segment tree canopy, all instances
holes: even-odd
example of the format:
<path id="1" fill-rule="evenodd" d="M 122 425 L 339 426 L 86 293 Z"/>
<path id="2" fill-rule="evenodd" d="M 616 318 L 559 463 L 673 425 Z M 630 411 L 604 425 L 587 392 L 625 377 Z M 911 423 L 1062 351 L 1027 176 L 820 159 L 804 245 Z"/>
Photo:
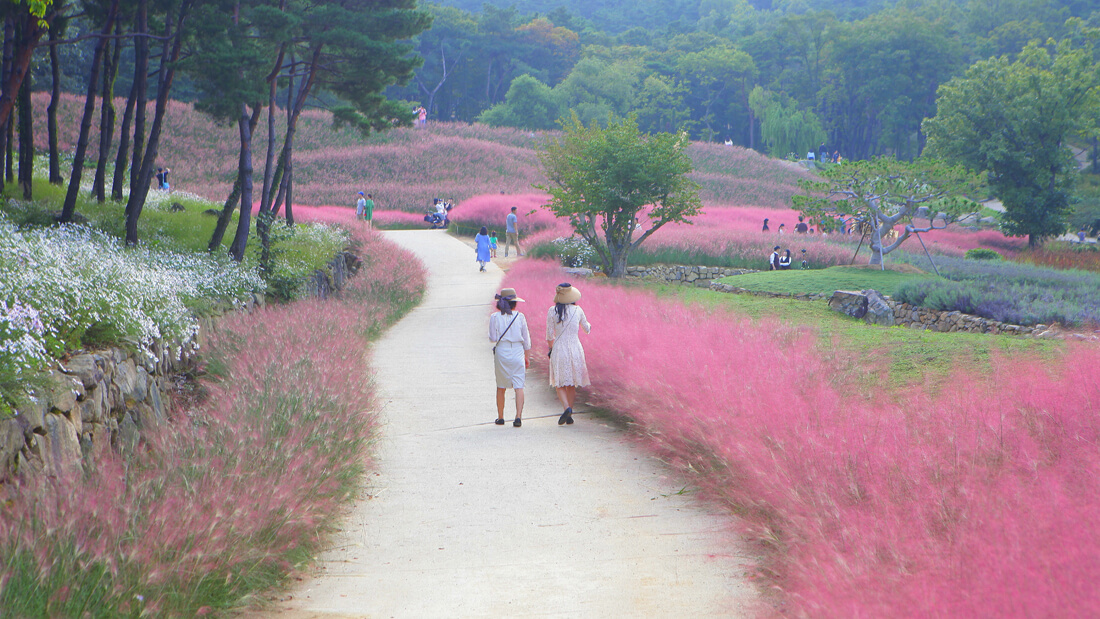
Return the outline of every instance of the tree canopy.
<path id="1" fill-rule="evenodd" d="M 828 166 L 820 174 L 821 180 L 803 180 L 798 183 L 808 193 L 793 198 L 795 208 L 825 230 L 837 229 L 841 224 L 869 234 L 871 254 L 869 264 L 882 264 L 884 256 L 898 248 L 913 235 L 946 227 L 964 213 L 978 211 L 977 205 L 972 198 L 981 187 L 980 179 L 960 166 L 952 166 L 928 158 L 909 163 L 890 158 L 879 158 L 867 161 L 854 161 Z M 903 232 L 891 240 L 891 233 L 899 223 L 904 225 Z M 919 226 L 914 220 L 918 217 L 928 222 Z"/>
<path id="2" fill-rule="evenodd" d="M 551 184 L 540 188 L 551 194 L 549 208 L 559 217 L 568 218 L 575 231 L 597 252 L 609 277 L 624 276 L 628 255 L 666 223 L 686 223 L 701 210 L 697 184 L 687 178 L 692 169 L 691 160 L 685 151 L 688 141 L 686 135 L 669 133 L 643 134 L 634 117 L 608 119 L 606 128 L 595 122 L 585 126 L 575 115 L 563 125 L 564 135 L 547 143 L 539 155 Z"/>
<path id="3" fill-rule="evenodd" d="M 924 122 L 930 152 L 988 174 L 989 184 L 1005 206 L 1002 228 L 1008 235 L 1027 236 L 1032 247 L 1046 238 L 1067 231 L 1071 195 L 1077 164 L 1066 141 L 1077 134 L 1095 136 L 1100 115 L 1100 68 L 1091 45 L 1079 45 L 1068 39 L 1051 46 L 1030 43 L 1014 61 L 1005 55 L 976 63 L 963 75 L 940 87 L 937 116 Z"/>

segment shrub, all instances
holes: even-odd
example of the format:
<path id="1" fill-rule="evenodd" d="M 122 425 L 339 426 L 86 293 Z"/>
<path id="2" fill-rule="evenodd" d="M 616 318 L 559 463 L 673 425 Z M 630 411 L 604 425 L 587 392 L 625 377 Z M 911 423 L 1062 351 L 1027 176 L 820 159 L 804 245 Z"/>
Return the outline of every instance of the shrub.
<path id="1" fill-rule="evenodd" d="M 1002 256 L 994 250 L 983 248 L 968 249 L 965 255 L 965 259 L 978 260 L 1001 260 Z"/>

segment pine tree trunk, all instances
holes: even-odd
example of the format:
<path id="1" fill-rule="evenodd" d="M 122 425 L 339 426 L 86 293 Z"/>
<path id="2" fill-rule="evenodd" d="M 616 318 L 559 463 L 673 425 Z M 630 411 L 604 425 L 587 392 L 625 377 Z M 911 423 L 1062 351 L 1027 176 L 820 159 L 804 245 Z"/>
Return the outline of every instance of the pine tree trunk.
<path id="1" fill-rule="evenodd" d="M 127 201 L 126 212 L 129 226 L 130 213 L 140 182 L 140 170 L 143 157 L 147 95 L 147 78 L 149 59 L 149 41 L 147 37 L 139 35 L 148 34 L 148 0 L 139 0 L 134 30 L 137 35 L 134 45 L 135 49 L 133 89 L 135 97 L 133 141 L 130 169 L 130 196 Z M 134 235 L 136 239 L 136 219 Z"/>
<path id="2" fill-rule="evenodd" d="M 238 169 L 238 174 L 231 192 L 224 204 L 208 246 L 208 251 L 213 252 L 219 250 L 222 244 L 224 237 L 232 216 L 240 200 L 242 192 L 242 172 Z M 261 112 L 261 108 L 255 108 L 249 123 L 249 130 L 250 140 L 258 121 Z"/>
<path id="3" fill-rule="evenodd" d="M 61 94 L 60 89 L 61 73 L 60 68 L 59 55 L 56 44 L 51 44 L 49 48 L 52 81 L 51 90 L 51 99 L 47 109 L 48 156 L 49 160 L 49 183 L 59 185 L 63 183 L 63 178 L 60 171 L 59 142 L 57 119 L 57 113 Z M 49 40 L 53 43 L 59 40 L 64 27 L 58 19 L 49 30 Z"/>
<path id="4" fill-rule="evenodd" d="M 101 97 L 100 141 L 98 151 L 99 155 L 94 179 L 92 192 L 99 204 L 105 202 L 106 168 L 110 153 L 116 116 L 114 104 L 114 84 L 117 74 L 120 51 L 120 43 L 116 40 L 113 45 L 113 51 L 104 54 L 104 61 Z M 119 29 L 116 25 L 115 33 L 119 34 Z"/>
<path id="5" fill-rule="evenodd" d="M 33 117 L 31 97 L 31 77 L 29 73 L 23 81 L 19 95 L 18 109 L 19 117 L 19 181 L 22 188 L 23 200 L 29 200 L 33 199 L 33 178 L 34 156 L 33 131 Z"/>
<path id="6" fill-rule="evenodd" d="M 159 72 L 157 95 L 154 111 L 154 116 L 140 167 L 132 175 L 136 173 L 138 180 L 138 193 L 132 192 L 127 203 L 126 242 L 129 246 L 138 242 L 137 223 L 147 196 L 158 154 L 159 142 L 170 93 L 175 75 L 175 64 L 179 59 L 183 41 L 183 26 L 188 16 L 192 4 L 190 0 L 184 0 L 177 8 L 175 23 L 166 25 Z"/>
<path id="7" fill-rule="evenodd" d="M 132 86 L 127 102 L 120 131 L 120 141 L 115 160 L 115 165 L 112 182 L 112 200 L 116 202 L 122 202 L 124 195 L 123 189 L 125 183 L 126 163 L 129 158 L 129 152 L 131 133 L 131 127 L 133 120 L 136 103 L 136 89 Z"/>
<path id="8" fill-rule="evenodd" d="M 103 37 L 99 38 L 96 44 L 92 62 L 85 104 L 77 143 L 72 164 L 72 169 L 66 196 L 59 221 L 63 223 L 71 221 L 75 213 L 76 201 L 81 180 L 95 105 L 98 84 L 102 60 L 108 40 L 106 36 L 112 31 L 119 0 L 114 0 L 111 5 L 103 32 Z"/>
<path id="9" fill-rule="evenodd" d="M 251 213 L 253 174 L 251 143 L 251 131 L 249 115 L 246 106 L 242 105 L 241 113 L 238 121 L 241 147 L 238 167 L 241 183 L 241 210 L 238 225 L 233 243 L 230 248 L 229 253 L 237 262 L 241 262 L 245 256 L 249 232 Z"/>

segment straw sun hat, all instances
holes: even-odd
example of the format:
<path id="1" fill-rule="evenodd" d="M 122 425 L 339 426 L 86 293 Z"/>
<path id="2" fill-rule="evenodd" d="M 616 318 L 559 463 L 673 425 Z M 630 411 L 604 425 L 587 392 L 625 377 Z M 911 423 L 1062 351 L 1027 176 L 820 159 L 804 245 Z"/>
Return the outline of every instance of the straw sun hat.
<path id="1" fill-rule="evenodd" d="M 581 296 L 579 289 L 568 283 L 562 283 L 557 286 L 554 301 L 557 304 L 570 304 L 580 300 Z"/>
<path id="2" fill-rule="evenodd" d="M 509 301 L 525 302 L 525 300 L 518 297 L 516 292 L 514 288 L 503 288 L 497 296 L 498 298 Z"/>

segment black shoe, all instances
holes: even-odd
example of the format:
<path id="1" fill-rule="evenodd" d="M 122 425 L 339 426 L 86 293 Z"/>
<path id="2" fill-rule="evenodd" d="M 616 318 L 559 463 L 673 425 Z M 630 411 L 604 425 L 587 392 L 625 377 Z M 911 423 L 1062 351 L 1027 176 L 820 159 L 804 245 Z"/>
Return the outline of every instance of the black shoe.
<path id="1" fill-rule="evenodd" d="M 516 418 L 513 422 L 513 426 L 516 427 L 521 427 L 522 423 L 521 418 Z"/>
<path id="2" fill-rule="evenodd" d="M 571 408 L 567 408 L 562 414 L 559 418 L 558 425 L 564 425 L 568 423 L 572 423 L 571 413 L 572 413 Z"/>
<path id="3" fill-rule="evenodd" d="M 498 425 L 503 425 L 505 424 L 505 420 L 503 418 L 499 418 L 495 420 L 495 424 Z"/>

